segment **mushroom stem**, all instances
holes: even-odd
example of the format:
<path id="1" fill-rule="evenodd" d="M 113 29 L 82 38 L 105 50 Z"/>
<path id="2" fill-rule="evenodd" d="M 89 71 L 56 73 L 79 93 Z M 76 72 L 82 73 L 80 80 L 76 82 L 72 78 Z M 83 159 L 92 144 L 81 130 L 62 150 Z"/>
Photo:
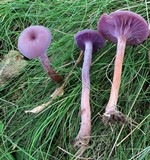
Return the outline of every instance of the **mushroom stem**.
<path id="1" fill-rule="evenodd" d="M 76 139 L 78 144 L 76 144 L 77 146 L 82 145 L 87 145 L 89 141 L 90 137 L 91 129 L 91 116 L 90 103 L 89 99 L 90 91 L 90 78 L 89 73 L 91 64 L 92 56 L 93 46 L 91 42 L 89 41 L 87 42 L 85 42 L 85 46 L 84 59 L 82 70 L 82 87 L 81 104 L 81 124 L 79 132 Z"/>
<path id="2" fill-rule="evenodd" d="M 109 101 L 107 105 L 105 110 L 105 114 L 109 114 L 110 116 L 110 113 L 115 112 L 117 107 L 118 96 L 121 80 L 122 67 L 124 56 L 125 49 L 126 43 L 126 38 L 122 37 L 121 37 L 119 38 L 118 39 L 117 48 L 117 52 L 115 60 L 114 69 L 114 73 L 112 85 Z"/>
<path id="3" fill-rule="evenodd" d="M 47 54 L 45 53 L 46 54 L 42 54 L 39 58 L 45 71 L 46 71 L 50 78 L 58 83 L 61 83 L 62 81 L 62 77 L 57 74 L 52 68 L 50 65 L 50 64 Z"/>

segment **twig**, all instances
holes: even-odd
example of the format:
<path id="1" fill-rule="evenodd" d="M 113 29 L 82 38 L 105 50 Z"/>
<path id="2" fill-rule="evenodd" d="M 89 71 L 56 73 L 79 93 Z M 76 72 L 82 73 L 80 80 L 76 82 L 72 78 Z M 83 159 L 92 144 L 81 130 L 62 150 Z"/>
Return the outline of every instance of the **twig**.
<path id="1" fill-rule="evenodd" d="M 83 56 L 83 52 L 81 51 L 79 56 L 74 65 L 72 69 L 69 73 L 67 77 L 65 78 L 64 82 L 61 86 L 61 87 L 58 88 L 52 93 L 51 98 L 49 101 L 43 104 L 36 107 L 31 110 L 26 110 L 25 113 L 38 113 L 45 109 L 47 106 L 51 104 L 53 100 L 59 96 L 62 96 L 64 93 L 64 89 L 69 79 L 73 72 L 73 71 L 75 68 L 80 62 Z"/>

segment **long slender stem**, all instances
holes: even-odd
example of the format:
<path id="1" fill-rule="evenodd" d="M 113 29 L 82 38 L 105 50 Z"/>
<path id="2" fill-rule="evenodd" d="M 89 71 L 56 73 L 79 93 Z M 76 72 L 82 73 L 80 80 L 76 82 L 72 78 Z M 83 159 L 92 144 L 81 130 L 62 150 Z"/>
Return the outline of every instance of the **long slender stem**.
<path id="1" fill-rule="evenodd" d="M 117 50 L 116 57 L 114 67 L 114 72 L 112 85 L 109 101 L 107 105 L 105 111 L 106 109 L 105 113 L 108 113 L 112 111 L 115 111 L 116 109 L 118 98 L 119 91 L 121 80 L 122 67 L 124 56 L 125 49 L 126 43 L 126 39 L 122 37 L 120 37 L 119 39 L 118 37 Z"/>
<path id="2" fill-rule="evenodd" d="M 91 63 L 92 57 L 92 53 L 93 47 L 91 42 L 86 42 L 85 45 L 84 60 L 82 70 L 82 87 L 81 104 L 81 123 L 80 130 L 78 134 L 77 138 L 82 139 L 87 138 L 88 140 L 91 132 L 91 117 L 90 102 L 89 98 L 90 92 L 90 77 L 89 75 Z"/>
<path id="3" fill-rule="evenodd" d="M 41 62 L 44 69 L 50 77 L 50 78 L 58 83 L 61 83 L 62 81 L 62 77 L 60 76 L 51 68 L 49 59 L 48 58 L 46 54 L 42 54 L 39 58 Z"/>

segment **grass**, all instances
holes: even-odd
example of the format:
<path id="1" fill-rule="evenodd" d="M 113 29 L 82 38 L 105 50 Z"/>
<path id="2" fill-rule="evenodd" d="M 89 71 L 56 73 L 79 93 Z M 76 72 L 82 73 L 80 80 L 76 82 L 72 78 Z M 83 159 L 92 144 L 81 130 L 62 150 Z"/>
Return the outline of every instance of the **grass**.
<path id="1" fill-rule="evenodd" d="M 59 85 L 56 84 L 49 79 L 43 70 L 39 61 L 35 60 L 28 60 L 28 64 L 19 75 L 8 80 L 0 89 L 0 159 L 3 160 L 66 160 L 75 159 L 75 154 L 77 150 L 73 148 L 71 143 L 78 133 L 80 120 L 80 116 L 79 112 L 80 108 L 81 82 L 81 72 L 82 62 L 74 69 L 65 89 L 64 95 L 56 99 L 42 112 L 38 114 L 25 114 L 24 111 L 46 102 L 50 99 L 50 96 Z M 105 126 L 100 119 L 108 100 L 111 85 L 107 77 L 112 80 L 113 66 L 112 60 L 115 57 L 116 47 L 113 43 L 107 42 L 106 46 L 93 55 L 91 70 L 91 94 L 90 98 L 92 113 L 92 135 L 90 144 L 83 157 L 91 157 L 96 160 L 106 159 L 119 160 L 132 159 L 145 160 L 150 159 L 150 116 L 149 112 L 150 102 L 150 68 L 148 56 L 150 45 L 150 41 L 148 40 L 142 44 L 137 46 L 127 46 L 123 68 L 122 79 L 118 104 L 119 110 L 133 119 L 138 123 L 136 126 L 130 125 L 119 125 Z M 17 50 L 17 42 L 20 32 L 29 25 L 43 25 L 51 29 L 53 40 L 51 45 L 48 50 L 48 55 L 52 61 L 52 66 L 58 73 L 64 77 L 68 75 L 80 53 L 74 43 L 73 35 L 78 31 L 87 28 L 96 29 L 98 19 L 102 13 L 109 13 L 118 9 L 125 10 L 130 10 L 140 14 L 149 22 L 150 6 L 150 2 L 142 0 L 124 0 L 120 1 L 114 0 L 97 0 L 93 1 L 87 0 L 69 0 L 71 1 L 63 0 L 36 0 L 32 1 L 26 0 L 2 1 L 0 5 L 0 20 L 1 24 L 0 31 L 0 56 L 1 58 L 11 50 Z"/>

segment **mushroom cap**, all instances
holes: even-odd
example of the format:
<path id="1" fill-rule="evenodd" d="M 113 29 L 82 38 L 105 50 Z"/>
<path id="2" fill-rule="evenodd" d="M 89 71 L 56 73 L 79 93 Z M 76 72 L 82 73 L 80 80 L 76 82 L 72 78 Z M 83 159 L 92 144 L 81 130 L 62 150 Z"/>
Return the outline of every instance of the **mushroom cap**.
<path id="1" fill-rule="evenodd" d="M 74 37 L 75 39 L 76 44 L 80 49 L 84 51 L 85 49 L 85 43 L 91 41 L 93 45 L 93 52 L 97 50 L 101 47 L 103 47 L 105 43 L 104 39 L 101 35 L 101 34 L 94 30 L 90 29 L 87 29 L 80 31 L 76 33 Z"/>
<path id="2" fill-rule="evenodd" d="M 21 53 L 26 57 L 30 59 L 32 58 L 36 58 L 41 56 L 41 55 L 45 53 L 50 43 L 52 38 L 51 33 L 48 28 L 47 28 L 43 26 L 38 26 L 39 25 L 35 26 L 31 26 L 22 31 L 22 32 L 19 37 L 18 42 L 18 48 Z"/>
<path id="3" fill-rule="evenodd" d="M 115 43 L 117 43 L 117 39 L 120 37 L 122 37 L 126 38 L 127 42 L 127 44 L 132 45 L 140 44 L 141 43 L 145 40 L 146 40 L 149 34 L 149 28 L 147 23 L 144 18 L 137 14 L 130 11 L 116 11 L 109 14 L 110 15 L 104 14 L 100 17 L 100 18 L 98 22 L 98 30 L 104 37 L 104 38 L 109 40 Z"/>

